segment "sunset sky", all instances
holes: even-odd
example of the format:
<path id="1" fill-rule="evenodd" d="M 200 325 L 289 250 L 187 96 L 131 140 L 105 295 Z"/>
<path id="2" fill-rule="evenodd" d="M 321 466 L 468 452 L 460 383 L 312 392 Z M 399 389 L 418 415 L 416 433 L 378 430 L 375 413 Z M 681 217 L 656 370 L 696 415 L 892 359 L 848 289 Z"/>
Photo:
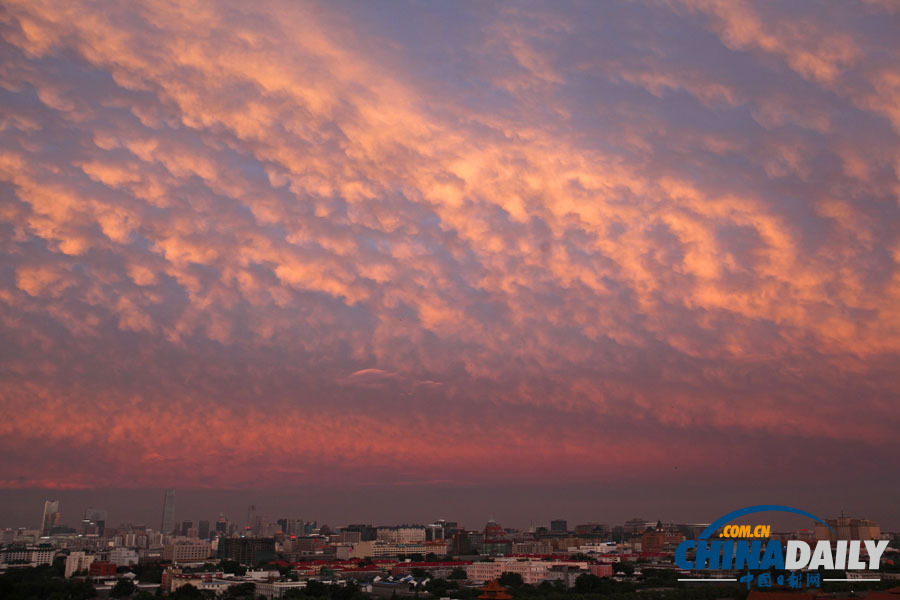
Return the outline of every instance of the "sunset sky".
<path id="1" fill-rule="evenodd" d="M 165 487 L 261 504 L 286 502 L 277 489 L 320 489 L 296 503 L 361 511 L 377 522 L 405 509 L 415 517 L 514 518 L 632 516 L 631 507 L 646 507 L 646 515 L 707 521 L 754 501 L 793 504 L 824 517 L 844 511 L 900 527 L 900 374 L 900 4 L 889 2 L 755 2 L 694 0 L 647 2 L 77 2 L 3 0 L 0 24 L 0 513 L 37 523 L 43 498 L 72 494 L 148 499 L 155 516 Z M 446 501 L 440 516 L 420 503 Z"/>

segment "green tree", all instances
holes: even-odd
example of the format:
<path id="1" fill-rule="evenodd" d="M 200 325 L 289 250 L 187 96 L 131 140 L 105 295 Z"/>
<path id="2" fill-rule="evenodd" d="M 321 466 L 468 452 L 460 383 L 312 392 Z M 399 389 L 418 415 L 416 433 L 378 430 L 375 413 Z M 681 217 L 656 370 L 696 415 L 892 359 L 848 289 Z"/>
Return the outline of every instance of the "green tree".
<path id="1" fill-rule="evenodd" d="M 29 600 L 33 599 L 66 600 L 84 600 L 95 597 L 97 593 L 92 584 L 82 580 L 68 580 L 60 577 L 54 565 L 42 565 L 38 567 L 14 569 L 0 576 L 0 597 L 4 600 Z"/>
<path id="2" fill-rule="evenodd" d="M 329 586 L 319 581 L 313 580 L 308 580 L 304 591 L 307 596 L 318 597 L 324 597 L 328 595 L 328 590 Z"/>
<path id="3" fill-rule="evenodd" d="M 236 561 L 227 559 L 220 562 L 219 567 L 226 573 L 232 573 L 238 576 L 242 576 L 246 574 L 247 569 L 242 565 Z"/>
<path id="4" fill-rule="evenodd" d="M 253 598 L 255 593 L 255 584 L 251 582 L 247 582 L 229 586 L 225 594 L 225 598 L 233 599 L 244 598 Z"/>
<path id="5" fill-rule="evenodd" d="M 575 554 L 570 557 L 572 560 L 579 561 L 587 561 L 591 559 L 585 554 L 580 552 Z"/>
<path id="6" fill-rule="evenodd" d="M 426 591 L 437 597 L 443 597 L 448 595 L 447 592 L 451 589 L 457 589 L 459 585 L 455 582 L 450 582 L 441 578 L 435 578 L 429 580 L 425 587 Z"/>
<path id="7" fill-rule="evenodd" d="M 583 594 L 599 593 L 602 589 L 602 579 L 596 575 L 590 574 L 582 574 L 576 578 L 573 589 L 576 593 Z"/>
<path id="8" fill-rule="evenodd" d="M 555 581 L 544 580 L 538 585 L 537 590 L 542 596 L 548 596 L 556 592 L 564 591 L 563 585 L 561 580 L 553 580 Z"/>
<path id="9" fill-rule="evenodd" d="M 467 579 L 467 574 L 465 570 L 461 568 L 457 567 L 452 570 L 449 576 L 450 579 L 455 580 L 462 580 Z"/>
<path id="10" fill-rule="evenodd" d="M 52 564 L 52 568 L 58 577 L 63 577 L 65 573 L 65 564 L 68 557 L 60 555 L 55 557 Z"/>
<path id="11" fill-rule="evenodd" d="M 144 567 L 137 570 L 136 573 L 138 580 L 143 583 L 161 583 L 162 577 L 163 569 L 154 565 L 153 567 Z"/>
<path id="12" fill-rule="evenodd" d="M 130 597 L 134 592 L 136 588 L 135 584 L 129 579 L 125 578 L 121 578 L 115 584 L 110 592 L 110 598 L 123 598 Z"/>
<path id="13" fill-rule="evenodd" d="M 516 588 L 520 587 L 525 583 L 522 577 L 519 573 L 509 572 L 505 572 L 500 576 L 499 581 L 500 585 L 510 588 Z"/>
<path id="14" fill-rule="evenodd" d="M 190 584 L 181 586 L 172 594 L 168 597 L 178 600 L 205 600 L 204 596 L 198 588 Z"/>
<path id="15" fill-rule="evenodd" d="M 361 594 L 358 584 L 351 580 L 342 586 L 335 585 L 333 586 L 329 586 L 329 597 L 335 600 L 352 600 Z"/>
<path id="16" fill-rule="evenodd" d="M 613 568 L 614 572 L 623 574 L 627 576 L 632 576 L 635 571 L 635 567 L 633 563 L 627 562 L 618 562 L 613 564 Z"/>

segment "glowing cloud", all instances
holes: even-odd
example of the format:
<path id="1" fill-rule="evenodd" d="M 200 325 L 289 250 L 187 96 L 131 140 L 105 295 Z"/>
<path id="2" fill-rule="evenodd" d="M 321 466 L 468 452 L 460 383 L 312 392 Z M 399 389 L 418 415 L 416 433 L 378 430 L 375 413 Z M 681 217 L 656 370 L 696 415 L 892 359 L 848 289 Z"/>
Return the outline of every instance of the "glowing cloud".
<path id="1" fill-rule="evenodd" d="M 410 5 L 143 1 L 105 5 L 12 0 L 0 12 L 2 63 L 0 90 L 0 353 L 0 487 L 70 487 L 197 484 L 226 487 L 273 483 L 288 478 L 374 479 L 519 480 L 540 476 L 561 480 L 682 468 L 700 473 L 754 473 L 760 456 L 779 457 L 782 476 L 806 459 L 784 445 L 813 447 L 836 474 L 861 470 L 848 449 L 874 446 L 897 458 L 900 335 L 900 14 L 881 4 L 829 4 L 806 11 L 776 4 L 701 1 L 614 5 Z"/>

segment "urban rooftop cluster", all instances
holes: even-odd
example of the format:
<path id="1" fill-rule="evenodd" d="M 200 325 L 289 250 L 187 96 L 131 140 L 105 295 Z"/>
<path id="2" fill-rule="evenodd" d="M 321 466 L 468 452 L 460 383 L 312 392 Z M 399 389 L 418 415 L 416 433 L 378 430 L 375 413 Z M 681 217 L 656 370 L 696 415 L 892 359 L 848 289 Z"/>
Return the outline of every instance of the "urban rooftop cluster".
<path id="1" fill-rule="evenodd" d="M 614 526 L 597 521 L 571 525 L 562 518 L 523 531 L 506 528 L 493 519 L 475 530 L 444 518 L 427 524 L 376 525 L 355 523 L 337 527 L 297 518 L 271 518 L 250 505 L 243 519 L 230 519 L 220 513 L 216 520 L 176 520 L 175 491 L 169 488 L 163 495 L 162 517 L 158 529 L 144 524 L 124 523 L 111 528 L 105 509 L 87 508 L 79 523 L 63 525 L 59 500 L 45 501 L 39 529 L 20 528 L 0 530 L 0 587 L 22 585 L 27 573 L 38 573 L 69 586 L 68 597 L 91 597 L 96 593 L 118 597 L 146 597 L 163 594 L 180 597 L 278 598 L 326 596 L 342 600 L 362 596 L 504 599 L 511 594 L 636 593 L 643 586 L 672 595 L 702 576 L 679 570 L 672 559 L 679 543 L 695 539 L 709 524 L 671 523 L 635 518 Z M 881 560 L 880 587 L 900 583 L 900 535 L 882 532 L 878 522 L 843 516 L 803 529 L 780 532 L 765 530 L 771 540 L 892 540 Z M 738 585 L 718 597 L 742 597 Z M 725 579 L 737 573 L 718 571 L 705 575 Z M 890 592 L 872 591 L 869 600 Z M 864 575 L 844 572 L 846 580 Z"/>

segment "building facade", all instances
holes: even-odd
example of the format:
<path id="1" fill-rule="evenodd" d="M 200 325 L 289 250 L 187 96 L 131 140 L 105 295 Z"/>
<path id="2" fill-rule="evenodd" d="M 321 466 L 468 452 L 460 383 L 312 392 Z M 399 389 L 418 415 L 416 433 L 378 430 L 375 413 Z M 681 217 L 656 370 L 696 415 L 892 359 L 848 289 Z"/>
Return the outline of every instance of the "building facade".
<path id="1" fill-rule="evenodd" d="M 274 538 L 221 538 L 218 543 L 218 555 L 219 559 L 234 560 L 241 564 L 250 566 L 262 561 L 275 559 L 276 544 Z"/>
<path id="2" fill-rule="evenodd" d="M 162 516 L 160 532 L 166 534 L 172 533 L 175 529 L 175 490 L 171 488 L 165 490 L 163 512 Z"/>
<path id="3" fill-rule="evenodd" d="M 46 537 L 50 535 L 51 529 L 60 523 L 59 500 L 47 500 L 44 504 L 41 529 L 41 536 Z"/>
<path id="4" fill-rule="evenodd" d="M 820 523 L 816 522 L 814 535 L 817 540 L 874 540 L 882 538 L 880 526 L 877 522 L 871 520 L 841 516 L 835 519 L 824 519 L 827 524 L 831 529 Z"/>
<path id="5" fill-rule="evenodd" d="M 205 541 L 192 542 L 184 541 L 166 544 L 163 551 L 163 559 L 174 563 L 195 562 L 200 562 L 210 557 L 211 552 L 209 543 Z"/>

